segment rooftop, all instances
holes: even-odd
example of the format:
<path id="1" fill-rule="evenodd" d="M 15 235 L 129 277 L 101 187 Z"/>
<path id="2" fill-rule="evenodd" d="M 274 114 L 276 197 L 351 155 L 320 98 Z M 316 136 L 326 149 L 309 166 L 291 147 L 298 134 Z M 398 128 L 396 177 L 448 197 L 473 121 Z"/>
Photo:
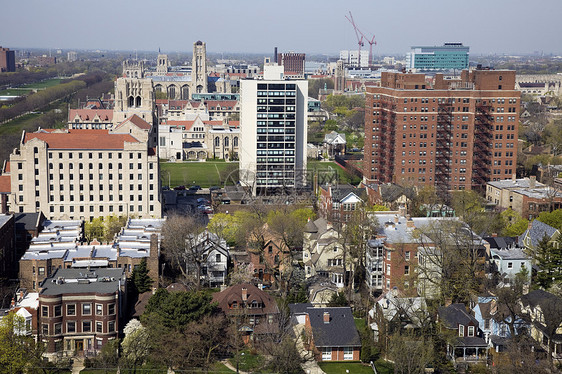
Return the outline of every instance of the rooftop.
<path id="1" fill-rule="evenodd" d="M 26 133 L 23 143 L 36 139 L 46 142 L 50 149 L 114 149 L 124 149 L 125 142 L 136 143 L 140 141 L 128 134 L 115 134 L 111 133 L 107 130 L 69 130 L 62 131 Z"/>
<path id="2" fill-rule="evenodd" d="M 124 269 L 107 268 L 103 269 L 97 269 L 93 271 L 87 271 L 79 269 L 59 269 L 54 273 L 52 277 L 45 279 L 41 286 L 40 297 L 45 296 L 51 296 L 65 294 L 90 293 L 101 294 L 115 293 L 120 290 L 120 286 L 125 284 L 126 280 Z"/>

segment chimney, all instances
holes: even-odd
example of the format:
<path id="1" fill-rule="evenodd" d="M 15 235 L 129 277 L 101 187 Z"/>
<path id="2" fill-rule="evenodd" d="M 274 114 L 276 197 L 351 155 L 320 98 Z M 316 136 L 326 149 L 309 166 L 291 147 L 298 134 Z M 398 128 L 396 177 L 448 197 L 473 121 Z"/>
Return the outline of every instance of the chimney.
<path id="1" fill-rule="evenodd" d="M 242 300 L 245 301 L 247 300 L 248 296 L 247 292 L 247 288 L 243 287 L 245 288 L 242 288 Z"/>
<path id="2" fill-rule="evenodd" d="M 536 186 L 536 176 L 530 176 L 529 185 L 530 188 L 535 188 Z"/>
<path id="3" fill-rule="evenodd" d="M 278 48 L 276 47 L 274 47 L 274 51 L 273 62 L 277 64 L 278 62 Z"/>
<path id="4" fill-rule="evenodd" d="M 397 223 L 395 224 L 399 223 L 399 217 L 400 216 L 396 215 L 394 217 L 394 223 Z"/>
<path id="5" fill-rule="evenodd" d="M 413 219 L 410 217 L 408 217 L 406 222 L 407 228 L 415 228 L 415 225 Z"/>
<path id="6" fill-rule="evenodd" d="M 406 215 L 406 206 L 402 204 L 399 207 L 399 214 L 401 217 L 405 217 Z"/>
<path id="7" fill-rule="evenodd" d="M 324 312 L 323 315 L 323 322 L 326 324 L 330 323 L 330 316 L 329 312 Z"/>

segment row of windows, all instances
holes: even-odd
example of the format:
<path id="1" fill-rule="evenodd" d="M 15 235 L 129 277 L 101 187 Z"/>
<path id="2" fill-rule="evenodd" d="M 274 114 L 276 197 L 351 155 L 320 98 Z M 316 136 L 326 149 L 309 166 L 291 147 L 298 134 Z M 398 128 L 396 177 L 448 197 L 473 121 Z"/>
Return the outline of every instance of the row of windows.
<path id="1" fill-rule="evenodd" d="M 109 169 L 113 169 L 113 164 L 111 163 L 106 164 L 98 163 L 98 169 L 101 170 Z M 138 162 L 135 168 L 139 170 L 143 169 L 143 164 Z M 118 162 L 117 167 L 118 171 L 123 169 L 123 164 Z M 94 164 L 89 162 L 88 167 L 89 171 L 90 170 L 94 169 Z M 74 169 L 74 163 L 68 163 L 68 169 Z M 129 163 L 129 169 L 131 170 L 135 169 L 134 163 Z M 59 162 L 58 167 L 62 171 L 64 168 L 64 164 Z M 78 165 L 78 169 L 84 169 L 84 164 L 80 163 Z M 54 169 L 54 164 L 49 162 L 49 169 Z M 153 163 L 149 163 L 149 168 L 153 170 Z"/>
<path id="2" fill-rule="evenodd" d="M 97 205 L 97 212 L 104 213 L 105 209 L 103 205 Z M 135 212 L 135 206 L 131 204 L 128 207 L 128 212 Z M 71 205 L 67 208 L 69 213 L 74 213 L 75 207 Z M 96 206 L 93 205 L 89 206 L 89 213 L 95 213 L 95 207 Z M 59 213 L 65 213 L 65 206 L 59 205 Z M 142 213 L 143 211 L 143 206 L 138 204 L 137 212 Z M 108 212 L 114 212 L 114 206 L 109 204 L 108 208 Z M 51 205 L 49 208 L 50 213 L 55 213 L 55 207 Z M 123 205 L 118 205 L 118 212 L 123 212 L 124 210 Z M 82 213 L 84 212 L 84 207 L 82 204 L 79 208 L 79 212 Z M 152 212 L 154 211 L 154 205 L 149 205 L 149 211 Z"/>
<path id="3" fill-rule="evenodd" d="M 81 321 L 81 329 L 79 332 L 77 329 L 77 321 L 66 321 L 66 329 L 65 333 L 70 334 L 70 333 L 85 332 L 93 332 L 92 327 L 92 321 Z M 62 328 L 63 323 L 53 323 L 53 331 L 50 331 L 49 324 L 45 323 L 46 324 L 42 324 L 42 332 L 43 336 L 54 335 L 59 335 L 63 333 Z M 95 333 L 110 333 L 115 332 L 115 321 L 108 321 L 106 325 L 106 332 L 103 328 L 104 323 L 100 321 L 95 321 Z"/>
<path id="4" fill-rule="evenodd" d="M 102 159 L 104 155 L 107 155 L 107 158 L 112 159 L 114 154 L 111 152 L 100 152 L 96 154 L 98 154 L 98 159 Z M 94 152 L 88 152 L 88 158 L 93 160 L 94 156 Z M 122 160 L 123 156 L 123 152 L 117 152 L 117 158 Z M 53 152 L 48 152 L 48 158 L 50 159 L 54 157 L 55 153 Z M 58 158 L 63 158 L 65 153 L 62 152 L 58 152 Z M 67 153 L 69 159 L 72 159 L 75 152 Z M 78 152 L 78 158 L 81 159 L 83 158 L 84 154 L 83 152 Z M 134 153 L 130 151 L 129 155 L 129 159 L 134 159 Z M 137 152 L 137 158 L 140 159 L 142 158 L 142 152 Z M 34 150 L 38 148 L 36 146 Z"/>
<path id="5" fill-rule="evenodd" d="M 66 316 L 76 316 L 78 310 L 81 306 L 81 315 L 92 315 L 92 303 L 82 303 L 80 304 L 66 304 Z M 51 308 L 44 304 L 41 308 L 41 317 L 62 317 L 63 309 L 62 305 L 55 305 Z M 99 316 L 104 315 L 104 309 L 103 304 L 95 303 L 95 314 Z M 115 304 L 113 303 L 107 305 L 106 315 L 114 315 L 116 311 Z M 42 268 L 44 273 L 44 269 L 45 268 L 41 267 L 39 269 L 40 276 Z M 52 314 L 50 313 L 50 309 L 52 309 Z"/>

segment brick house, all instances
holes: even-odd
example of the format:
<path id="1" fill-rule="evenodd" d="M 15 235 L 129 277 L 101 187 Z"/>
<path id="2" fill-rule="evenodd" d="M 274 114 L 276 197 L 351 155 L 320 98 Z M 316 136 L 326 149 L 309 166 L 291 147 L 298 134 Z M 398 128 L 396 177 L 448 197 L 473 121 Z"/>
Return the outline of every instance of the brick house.
<path id="1" fill-rule="evenodd" d="M 96 355 L 107 341 L 118 338 L 122 316 L 127 309 L 126 298 L 126 279 L 124 269 L 98 269 L 89 271 L 80 269 L 58 269 L 52 276 L 43 281 L 39 295 L 39 310 L 38 315 L 39 339 L 46 343 L 46 356 Z"/>
<path id="2" fill-rule="evenodd" d="M 308 349 L 313 352 L 316 361 L 359 361 L 360 357 L 361 341 L 355 325 L 351 308 L 347 307 L 315 308 L 308 307 L 306 311 L 305 322 L 305 332 L 307 336 Z"/>

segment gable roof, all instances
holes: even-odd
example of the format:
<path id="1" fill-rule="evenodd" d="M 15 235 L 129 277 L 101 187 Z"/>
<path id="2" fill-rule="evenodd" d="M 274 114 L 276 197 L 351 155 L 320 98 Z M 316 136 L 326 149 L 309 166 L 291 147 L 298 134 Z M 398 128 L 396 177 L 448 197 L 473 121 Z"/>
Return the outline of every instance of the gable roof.
<path id="1" fill-rule="evenodd" d="M 550 302 L 562 303 L 562 299 L 555 295 L 546 291 L 539 289 L 532 291 L 525 295 L 521 296 L 521 303 L 525 306 L 529 306 L 532 310 L 538 306 L 542 306 L 547 303 Z"/>
<path id="2" fill-rule="evenodd" d="M 317 347 L 361 347 L 361 342 L 354 321 L 352 312 L 350 307 L 314 308 L 308 307 L 307 311 L 312 329 L 314 344 Z M 324 313 L 329 313 L 329 323 L 324 323 Z"/>
<path id="3" fill-rule="evenodd" d="M 113 116 L 113 109 L 69 109 L 68 119 L 71 123 L 76 119 L 77 115 L 81 121 L 91 121 L 97 116 L 102 121 L 112 122 Z"/>
<path id="4" fill-rule="evenodd" d="M 530 247 L 536 247 L 542 239 L 546 236 L 551 239 L 558 230 L 551 226 L 536 219 L 531 222 L 529 227 L 518 239 L 518 244 L 523 247 L 525 247 L 525 238 L 530 238 Z"/>
<path id="5" fill-rule="evenodd" d="M 88 130 L 66 130 L 65 132 L 31 133 L 25 133 L 23 144 L 34 139 L 46 142 L 49 148 L 54 149 L 124 149 L 124 142 L 138 143 L 140 141 L 128 134 L 117 134 L 111 133 L 107 130 Z"/>
<path id="6" fill-rule="evenodd" d="M 139 128 L 145 130 L 149 130 L 151 129 L 151 125 L 147 122 L 135 114 L 132 115 L 132 116 L 126 119 L 122 122 L 116 126 L 116 129 L 121 127 L 125 125 L 125 124 L 129 122 L 133 124 Z"/>
<path id="7" fill-rule="evenodd" d="M 518 238 L 516 237 L 484 237 L 483 239 L 487 241 L 490 245 L 491 250 L 492 249 L 504 249 L 514 247 L 518 247 Z"/>
<path id="8" fill-rule="evenodd" d="M 459 303 L 453 304 L 447 307 L 438 307 L 438 313 L 447 328 L 456 329 L 458 324 L 467 325 L 471 322 L 476 326 L 479 325 L 478 321 L 471 315 L 466 311 L 465 303 Z"/>
<path id="9" fill-rule="evenodd" d="M 269 314 L 276 314 L 280 312 L 275 301 L 270 295 L 251 284 L 247 283 L 243 283 L 232 286 L 223 291 L 213 294 L 213 302 L 217 302 L 219 307 L 227 314 L 236 314 L 240 313 L 241 308 L 237 309 L 230 309 L 229 305 L 236 301 L 240 305 L 245 302 L 250 303 L 254 300 L 263 302 L 264 308 L 252 308 L 252 314 L 258 315 Z M 247 297 L 246 302 L 242 298 L 242 291 L 245 287 L 247 291 Z"/>

